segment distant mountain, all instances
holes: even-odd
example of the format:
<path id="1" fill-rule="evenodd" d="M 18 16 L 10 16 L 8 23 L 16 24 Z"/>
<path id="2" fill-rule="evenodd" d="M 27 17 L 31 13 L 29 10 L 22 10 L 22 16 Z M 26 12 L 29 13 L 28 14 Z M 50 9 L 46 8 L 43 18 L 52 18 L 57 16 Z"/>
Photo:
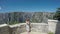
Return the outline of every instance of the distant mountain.
<path id="1" fill-rule="evenodd" d="M 48 22 L 45 20 L 49 19 L 53 19 L 53 15 L 56 13 L 44 12 L 12 12 L 10 13 L 0 13 L 0 24 L 7 23 L 8 24 L 21 23 L 25 22 L 26 17 L 27 18 L 30 18 L 30 21 L 33 22 L 41 23 L 42 22 Z"/>

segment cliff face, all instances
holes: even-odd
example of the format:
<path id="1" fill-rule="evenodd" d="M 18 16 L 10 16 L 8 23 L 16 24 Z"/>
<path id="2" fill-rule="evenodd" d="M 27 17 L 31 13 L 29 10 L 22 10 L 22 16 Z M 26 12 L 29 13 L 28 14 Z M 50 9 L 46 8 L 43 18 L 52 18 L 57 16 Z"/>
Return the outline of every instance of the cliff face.
<path id="1" fill-rule="evenodd" d="M 42 21 L 46 22 L 43 20 L 47 20 L 47 18 L 52 19 L 53 19 L 53 17 L 54 13 L 42 12 L 13 12 L 9 13 L 0 13 L 0 24 L 5 23 L 10 24 L 14 22 L 15 23 L 16 22 L 21 23 L 25 22 L 26 17 L 27 18 L 30 18 L 30 21 L 33 22 L 39 22 L 37 23 L 44 22 Z"/>

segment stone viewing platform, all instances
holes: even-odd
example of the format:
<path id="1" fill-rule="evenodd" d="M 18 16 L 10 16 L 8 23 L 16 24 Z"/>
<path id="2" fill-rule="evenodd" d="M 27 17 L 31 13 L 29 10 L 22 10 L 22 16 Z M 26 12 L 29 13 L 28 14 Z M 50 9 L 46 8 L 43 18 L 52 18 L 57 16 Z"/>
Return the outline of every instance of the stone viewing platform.
<path id="1" fill-rule="evenodd" d="M 46 34 L 48 33 L 44 33 L 36 32 L 30 32 L 30 34 Z M 22 32 L 24 33 L 20 33 L 23 34 L 27 34 L 27 32 Z"/>
<path id="2" fill-rule="evenodd" d="M 49 20 L 51 21 L 48 21 L 48 25 L 47 23 L 31 23 L 31 34 L 48 34 L 49 31 L 50 33 L 50 31 L 55 33 L 55 32 L 57 21 L 51 20 L 53 21 Z M 0 34 L 26 34 L 27 33 L 25 28 L 26 24 L 27 23 L 21 23 L 13 25 L 1 24 L 0 27 Z"/>

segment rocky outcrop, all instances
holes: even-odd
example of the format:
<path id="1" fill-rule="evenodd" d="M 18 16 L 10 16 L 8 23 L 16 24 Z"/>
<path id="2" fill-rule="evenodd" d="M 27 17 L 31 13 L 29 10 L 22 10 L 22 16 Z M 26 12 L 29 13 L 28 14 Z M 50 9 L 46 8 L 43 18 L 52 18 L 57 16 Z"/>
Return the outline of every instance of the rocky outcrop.
<path id="1" fill-rule="evenodd" d="M 9 13 L 0 13 L 0 24 L 6 23 L 9 24 L 21 23 L 25 22 L 26 17 L 27 18 L 30 18 L 30 21 L 33 22 L 41 23 L 42 22 L 47 22 L 47 18 L 53 19 L 53 17 L 54 13 L 42 12 L 13 12 Z"/>

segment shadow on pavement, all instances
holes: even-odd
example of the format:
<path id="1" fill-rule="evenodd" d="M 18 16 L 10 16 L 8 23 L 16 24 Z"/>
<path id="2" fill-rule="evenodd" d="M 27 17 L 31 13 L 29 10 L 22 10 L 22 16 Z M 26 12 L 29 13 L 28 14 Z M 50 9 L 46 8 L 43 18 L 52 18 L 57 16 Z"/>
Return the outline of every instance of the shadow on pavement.
<path id="1" fill-rule="evenodd" d="M 58 21 L 56 27 L 56 29 L 55 34 L 60 34 L 60 21 Z"/>

